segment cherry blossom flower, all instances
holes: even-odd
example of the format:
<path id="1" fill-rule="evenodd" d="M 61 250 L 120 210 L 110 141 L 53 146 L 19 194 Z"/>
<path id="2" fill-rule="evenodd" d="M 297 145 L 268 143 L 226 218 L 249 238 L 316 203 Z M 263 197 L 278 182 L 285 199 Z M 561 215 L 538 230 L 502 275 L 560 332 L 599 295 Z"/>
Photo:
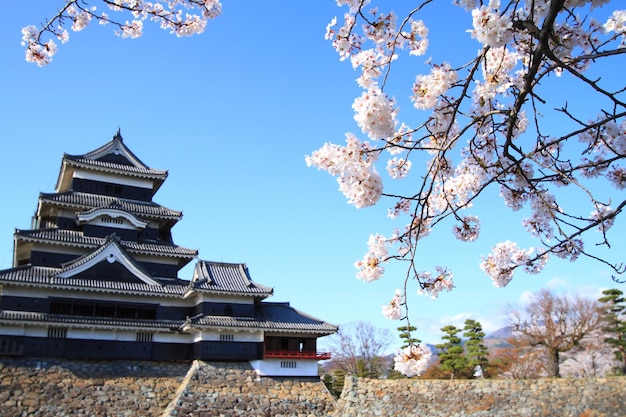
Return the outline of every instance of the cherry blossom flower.
<path id="1" fill-rule="evenodd" d="M 605 233 L 613 226 L 614 222 L 613 211 L 609 205 L 598 203 L 595 210 L 591 213 L 591 219 L 594 221 L 600 221 L 597 230 L 600 232 Z"/>
<path id="2" fill-rule="evenodd" d="M 397 288 L 395 295 L 388 305 L 382 306 L 382 312 L 385 317 L 392 320 L 398 320 L 402 318 L 402 311 L 401 307 L 405 302 L 405 298 L 401 291 Z"/>
<path id="3" fill-rule="evenodd" d="M 512 20 L 508 14 L 501 15 L 494 9 L 499 7 L 499 2 L 490 1 L 490 7 L 482 6 L 472 11 L 473 23 L 474 29 L 470 31 L 471 35 L 481 43 L 486 46 L 497 48 L 504 46 L 512 39 Z"/>
<path id="4" fill-rule="evenodd" d="M 396 202 L 395 206 L 392 208 L 388 209 L 388 217 L 392 219 L 394 219 L 398 217 L 400 213 L 408 214 L 411 207 L 411 203 L 410 200 L 406 199 L 400 199 L 400 200 Z"/>
<path id="5" fill-rule="evenodd" d="M 604 32 L 615 32 L 616 35 L 621 35 L 622 41 L 620 46 L 626 46 L 626 10 L 615 10 L 610 18 L 606 22 L 603 26 Z"/>
<path id="6" fill-rule="evenodd" d="M 440 266 L 435 266 L 436 273 L 434 275 L 427 271 L 418 272 L 418 280 L 422 283 L 422 287 L 417 292 L 418 295 L 427 295 L 434 299 L 438 298 L 439 293 L 444 290 L 449 292 L 454 288 L 453 279 L 453 274 L 445 268 Z"/>
<path id="7" fill-rule="evenodd" d="M 622 190 L 626 188 L 626 169 L 617 166 L 613 166 L 610 171 L 606 175 L 607 178 L 617 189 Z"/>
<path id="8" fill-rule="evenodd" d="M 319 169 L 328 171 L 331 175 L 338 176 L 339 189 L 348 198 L 348 202 L 358 208 L 370 206 L 376 203 L 382 194 L 382 181 L 374 165 L 379 153 L 372 150 L 368 143 L 360 142 L 354 135 L 349 133 L 346 137 L 346 147 L 327 143 L 321 148 L 305 158 L 307 166 L 315 166 Z"/>
<path id="9" fill-rule="evenodd" d="M 415 345 L 411 344 L 411 345 L 397 352 L 397 353 L 394 357 L 394 369 L 409 377 L 422 375 L 425 372 L 432 356 L 432 353 L 429 347 L 425 344 L 419 344 Z"/>
<path id="10" fill-rule="evenodd" d="M 395 117 L 396 113 L 393 100 L 389 99 L 378 87 L 373 86 L 354 101 L 353 108 L 355 112 L 354 118 L 361 130 L 373 140 L 389 138 L 394 137 L 396 124 Z"/>
<path id="11" fill-rule="evenodd" d="M 528 273 L 539 273 L 547 261 L 547 254 L 540 256 L 535 260 L 531 262 L 531 256 L 534 252 L 534 248 L 528 249 L 520 249 L 515 242 L 507 241 L 499 243 L 493 248 L 492 253 L 482 260 L 479 267 L 492 278 L 493 285 L 497 287 L 503 287 L 507 285 L 512 278 L 517 267 L 523 266 Z"/>
<path id="12" fill-rule="evenodd" d="M 455 224 L 453 227 L 453 232 L 456 237 L 460 240 L 468 242 L 472 242 L 478 238 L 480 229 L 480 221 L 478 217 L 473 215 L 463 216 L 460 220 L 460 224 Z"/>
<path id="13" fill-rule="evenodd" d="M 450 88 L 457 80 L 457 73 L 451 69 L 449 64 L 445 63 L 443 64 L 434 66 L 429 75 L 418 75 L 413 86 L 413 95 L 411 98 L 416 109 L 426 109 L 435 107 L 440 96 L 450 89 Z"/>
<path id="14" fill-rule="evenodd" d="M 584 245 L 582 239 L 572 239 L 565 241 L 560 244 L 551 252 L 556 256 L 563 259 L 567 259 L 571 261 L 575 261 L 578 257 L 584 250 Z"/>
<path id="15" fill-rule="evenodd" d="M 358 278 L 366 282 L 374 281 L 380 279 L 384 272 L 384 268 L 380 265 L 388 260 L 388 241 L 384 236 L 378 235 L 370 235 L 368 242 L 368 251 L 362 260 L 355 262 L 355 267 L 360 270 L 356 275 Z"/>
<path id="16" fill-rule="evenodd" d="M 387 170 L 390 177 L 395 179 L 399 178 L 403 178 L 407 175 L 413 163 L 409 160 L 405 160 L 404 158 L 396 158 L 398 157 L 388 160 L 387 165 Z"/>

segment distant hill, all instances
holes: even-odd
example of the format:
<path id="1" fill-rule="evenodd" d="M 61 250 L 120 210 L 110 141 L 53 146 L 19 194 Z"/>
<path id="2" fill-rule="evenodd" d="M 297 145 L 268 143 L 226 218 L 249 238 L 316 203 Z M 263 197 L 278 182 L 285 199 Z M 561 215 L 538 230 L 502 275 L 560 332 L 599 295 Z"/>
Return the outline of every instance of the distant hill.
<path id="1" fill-rule="evenodd" d="M 487 335 L 484 339 L 484 343 L 489 349 L 501 347 L 505 347 L 510 346 L 508 339 L 512 337 L 513 333 L 511 326 L 505 326 Z"/>

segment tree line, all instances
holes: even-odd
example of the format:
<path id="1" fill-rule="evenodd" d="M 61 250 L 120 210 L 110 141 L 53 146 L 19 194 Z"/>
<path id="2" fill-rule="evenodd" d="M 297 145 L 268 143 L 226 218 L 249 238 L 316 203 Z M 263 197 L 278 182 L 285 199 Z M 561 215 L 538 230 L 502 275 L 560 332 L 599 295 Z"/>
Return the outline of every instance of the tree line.
<path id="1" fill-rule="evenodd" d="M 429 368 L 419 378 L 430 379 L 512 378 L 521 379 L 544 377 L 580 377 L 608 375 L 626 375 L 626 303 L 623 293 L 618 289 L 606 289 L 598 300 L 577 296 L 557 295 L 545 288 L 531 295 L 528 304 L 522 309 L 510 307 L 507 312 L 507 326 L 511 335 L 498 344 L 489 346 L 481 322 L 468 318 L 462 328 L 450 324 L 441 328 L 442 334 L 441 342 L 432 346 L 435 354 Z M 340 328 L 339 332 L 331 345 L 333 359 L 322 367 L 323 379 L 331 391 L 338 395 L 341 391 L 346 374 L 369 378 L 406 378 L 403 374 L 393 369 L 393 359 L 384 353 L 392 345 L 394 338 L 391 332 L 385 329 L 379 329 L 367 322 L 357 322 Z M 415 326 L 405 326 L 397 328 L 402 348 L 422 342 L 412 335 L 417 331 Z"/>

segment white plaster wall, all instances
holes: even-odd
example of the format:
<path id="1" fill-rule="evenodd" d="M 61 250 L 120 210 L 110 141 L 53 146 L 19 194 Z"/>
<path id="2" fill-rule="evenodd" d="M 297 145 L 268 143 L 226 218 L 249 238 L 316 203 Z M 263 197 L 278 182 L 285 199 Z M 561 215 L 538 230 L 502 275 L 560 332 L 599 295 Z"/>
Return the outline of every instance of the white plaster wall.
<path id="1" fill-rule="evenodd" d="M 188 334 L 174 333 L 155 333 L 153 337 L 153 342 L 166 343 L 179 343 L 190 344 L 193 339 L 192 335 Z"/>
<path id="2" fill-rule="evenodd" d="M 73 175 L 74 178 L 93 180 L 97 181 L 114 183 L 124 185 L 152 189 L 153 185 L 151 180 L 139 178 L 108 174 L 76 169 Z"/>
<path id="3" fill-rule="evenodd" d="M 248 296 L 243 296 L 225 295 L 215 294 L 199 293 L 197 296 L 197 303 L 205 302 L 222 302 L 227 303 L 250 304 L 254 304 L 254 297 Z"/>
<path id="4" fill-rule="evenodd" d="M 84 339 L 107 340 L 116 340 L 115 332 L 111 331 L 91 329 L 80 329 L 75 328 L 67 330 L 67 338 L 76 339 Z"/>
<path id="5" fill-rule="evenodd" d="M 250 361 L 251 366 L 254 368 L 258 375 L 263 376 L 318 376 L 318 365 L 317 361 L 311 360 L 274 359 L 264 359 L 260 360 Z M 281 368 L 281 361 L 296 362 L 296 368 Z"/>
<path id="6" fill-rule="evenodd" d="M 251 331 L 238 331 L 225 329 L 220 331 L 216 330 L 212 330 L 198 331 L 193 335 L 193 342 L 208 341 L 219 341 L 221 334 L 233 334 L 233 342 L 263 342 L 264 340 L 263 332 L 259 330 Z"/>

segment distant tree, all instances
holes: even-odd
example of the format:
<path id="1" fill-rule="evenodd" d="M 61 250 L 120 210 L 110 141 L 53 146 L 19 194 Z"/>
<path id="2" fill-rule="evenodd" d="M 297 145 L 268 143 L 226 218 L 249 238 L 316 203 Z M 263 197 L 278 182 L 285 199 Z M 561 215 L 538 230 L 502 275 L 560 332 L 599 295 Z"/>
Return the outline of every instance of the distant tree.
<path id="1" fill-rule="evenodd" d="M 487 358 L 489 353 L 487 348 L 484 343 L 485 334 L 480 323 L 477 321 L 470 319 L 466 319 L 463 336 L 468 339 L 465 344 L 466 351 L 467 365 L 475 371 L 478 367 L 480 370 L 480 374 L 483 376 L 489 362 Z"/>
<path id="2" fill-rule="evenodd" d="M 343 370 L 346 374 L 374 378 L 381 376 L 390 366 L 384 357 L 386 350 L 392 342 L 392 333 L 387 329 L 376 328 L 371 322 L 360 321 L 340 326 L 338 333 L 330 338 L 329 350 L 332 354 L 332 366 L 336 369 Z"/>
<path id="3" fill-rule="evenodd" d="M 560 355 L 574 348 L 599 325 L 601 316 L 598 302 L 580 297 L 569 298 L 565 296 L 557 296 L 548 290 L 544 289 L 532 294 L 524 312 L 511 308 L 508 317 L 510 323 L 514 330 L 514 337 L 519 343 L 544 350 L 547 356 L 547 375 L 551 377 L 560 377 Z"/>
<path id="4" fill-rule="evenodd" d="M 617 369 L 619 374 L 626 375 L 626 301 L 621 290 L 616 289 L 609 289 L 602 292 L 605 295 L 598 300 L 602 303 L 604 330 L 609 336 L 604 341 L 613 347 L 616 360 L 619 362 L 619 369 Z"/>
<path id="5" fill-rule="evenodd" d="M 597 328 L 584 338 L 581 341 L 578 346 L 563 354 L 563 359 L 560 364 L 561 374 L 568 377 L 576 377 L 581 378 L 593 376 L 604 376 L 615 371 L 615 367 L 616 361 L 611 346 L 605 342 L 607 335 L 602 328 Z"/>
<path id="6" fill-rule="evenodd" d="M 331 393 L 337 398 L 341 395 L 345 381 L 346 372 L 340 369 L 337 369 L 331 373 L 333 374 L 326 374 L 323 379 L 325 384 L 328 388 Z"/>
<path id="7" fill-rule="evenodd" d="M 490 357 L 490 366 L 487 375 L 491 377 L 497 376 L 502 378 L 513 379 L 528 379 L 537 378 L 546 374 L 545 368 L 546 356 L 543 350 L 531 348 L 526 342 L 515 338 L 510 338 L 508 346 L 499 348 L 494 350 Z"/>
<path id="8" fill-rule="evenodd" d="M 400 372 L 394 369 L 390 369 L 387 373 L 386 375 L 386 379 L 394 380 L 399 379 L 405 379 L 408 377 L 407 376 Z"/>
<path id="9" fill-rule="evenodd" d="M 441 369 L 440 363 L 434 360 L 429 366 L 424 373 L 420 375 L 420 379 L 449 379 L 450 377 L 449 373 Z"/>
<path id="10" fill-rule="evenodd" d="M 413 338 L 411 333 L 418 329 L 414 326 L 410 325 L 408 326 L 403 326 L 396 328 L 400 332 L 399 336 L 403 342 L 403 345 L 400 347 L 403 349 L 413 344 L 417 344 L 422 343 L 420 339 Z"/>
<path id="11" fill-rule="evenodd" d="M 450 372 L 450 379 L 452 379 L 461 371 L 467 368 L 467 360 L 464 355 L 464 350 L 461 338 L 456 335 L 462 330 L 452 325 L 448 325 L 440 329 L 446 334 L 442 338 L 447 341 L 443 343 L 435 346 L 439 349 L 439 361 L 441 370 Z"/>

